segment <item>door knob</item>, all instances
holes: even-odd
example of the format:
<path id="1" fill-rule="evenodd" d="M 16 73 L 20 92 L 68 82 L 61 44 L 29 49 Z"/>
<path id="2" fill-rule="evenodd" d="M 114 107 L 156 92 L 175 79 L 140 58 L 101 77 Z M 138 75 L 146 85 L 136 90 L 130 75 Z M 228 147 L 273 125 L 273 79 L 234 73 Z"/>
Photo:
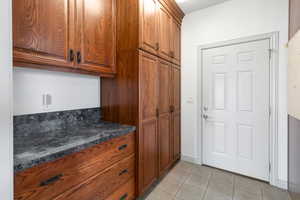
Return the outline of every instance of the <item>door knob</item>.
<path id="1" fill-rule="evenodd" d="M 203 117 L 206 121 L 208 119 L 208 115 L 204 114 L 203 113 Z"/>
<path id="2" fill-rule="evenodd" d="M 204 106 L 203 109 L 204 111 L 208 111 L 208 107 L 206 106 Z"/>

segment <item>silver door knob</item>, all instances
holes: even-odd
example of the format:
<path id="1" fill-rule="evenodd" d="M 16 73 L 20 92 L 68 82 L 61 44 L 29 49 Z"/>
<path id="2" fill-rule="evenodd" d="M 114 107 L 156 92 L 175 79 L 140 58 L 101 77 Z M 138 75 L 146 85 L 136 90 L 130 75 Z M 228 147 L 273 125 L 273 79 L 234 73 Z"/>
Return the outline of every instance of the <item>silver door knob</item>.
<path id="1" fill-rule="evenodd" d="M 204 111 L 208 111 L 208 107 L 206 106 L 204 106 L 203 109 Z"/>
<path id="2" fill-rule="evenodd" d="M 203 113 L 203 117 L 206 121 L 208 119 L 208 115 L 204 114 Z"/>

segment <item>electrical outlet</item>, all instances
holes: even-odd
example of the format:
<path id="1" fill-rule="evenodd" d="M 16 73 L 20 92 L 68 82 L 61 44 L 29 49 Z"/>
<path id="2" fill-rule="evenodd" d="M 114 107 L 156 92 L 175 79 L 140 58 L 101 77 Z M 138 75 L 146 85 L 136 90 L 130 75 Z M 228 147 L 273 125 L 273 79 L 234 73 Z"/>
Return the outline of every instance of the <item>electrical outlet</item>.
<path id="1" fill-rule="evenodd" d="M 49 109 L 49 107 L 52 103 L 52 96 L 49 94 L 43 94 L 42 99 L 43 97 L 43 107 L 45 110 Z"/>

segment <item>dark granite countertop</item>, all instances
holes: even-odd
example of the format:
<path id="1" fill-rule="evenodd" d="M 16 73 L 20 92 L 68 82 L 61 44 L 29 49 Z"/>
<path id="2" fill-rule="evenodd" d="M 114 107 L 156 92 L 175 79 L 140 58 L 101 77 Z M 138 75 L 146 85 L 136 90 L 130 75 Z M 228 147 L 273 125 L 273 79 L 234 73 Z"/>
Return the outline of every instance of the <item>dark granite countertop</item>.
<path id="1" fill-rule="evenodd" d="M 35 166 L 43 163 L 53 161 L 75 152 L 78 152 L 84 149 L 92 146 L 129 133 L 135 131 L 135 127 L 102 121 L 96 122 L 82 123 L 72 126 L 67 126 L 48 130 L 41 133 L 38 129 L 34 131 L 30 130 L 30 132 L 24 130 L 24 134 L 14 134 L 14 172 L 16 173 Z M 20 127 L 24 128 L 24 124 Z M 16 131 L 20 133 L 20 130 Z"/>

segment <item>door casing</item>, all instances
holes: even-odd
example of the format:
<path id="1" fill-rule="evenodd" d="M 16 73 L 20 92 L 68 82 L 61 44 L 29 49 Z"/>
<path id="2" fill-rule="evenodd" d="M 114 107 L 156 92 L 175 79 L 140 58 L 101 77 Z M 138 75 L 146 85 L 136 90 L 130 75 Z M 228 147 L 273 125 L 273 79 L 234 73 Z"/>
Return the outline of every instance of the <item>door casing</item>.
<path id="1" fill-rule="evenodd" d="M 269 184 L 277 186 L 282 187 L 278 180 L 278 83 L 279 61 L 279 32 L 274 32 L 258 35 L 221 42 L 205 45 L 198 46 L 198 62 L 197 75 L 202 78 L 198 78 L 197 104 L 198 102 L 197 111 L 197 140 L 199 144 L 197 148 L 198 153 L 196 162 L 201 165 L 203 164 L 202 157 L 203 159 L 203 127 L 202 114 L 203 103 L 202 99 L 203 95 L 202 93 L 203 89 L 203 67 L 202 56 L 203 50 L 220 47 L 239 44 L 268 39 L 270 40 L 270 52 L 271 56 L 270 63 L 270 113 L 270 117 L 269 150 L 270 175 Z"/>

